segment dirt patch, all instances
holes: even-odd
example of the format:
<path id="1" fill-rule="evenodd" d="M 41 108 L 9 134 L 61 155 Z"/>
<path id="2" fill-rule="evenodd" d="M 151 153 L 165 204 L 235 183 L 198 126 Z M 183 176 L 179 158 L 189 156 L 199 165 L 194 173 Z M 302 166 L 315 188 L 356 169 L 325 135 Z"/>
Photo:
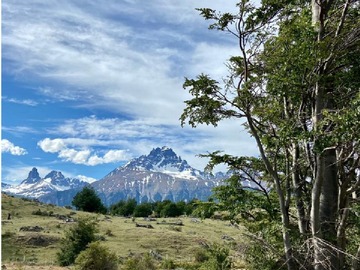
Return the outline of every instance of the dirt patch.
<path id="1" fill-rule="evenodd" d="M 51 245 L 59 241 L 59 238 L 38 234 L 34 235 L 19 236 L 17 237 L 16 242 L 24 244 L 28 246 L 42 247 L 46 247 Z"/>

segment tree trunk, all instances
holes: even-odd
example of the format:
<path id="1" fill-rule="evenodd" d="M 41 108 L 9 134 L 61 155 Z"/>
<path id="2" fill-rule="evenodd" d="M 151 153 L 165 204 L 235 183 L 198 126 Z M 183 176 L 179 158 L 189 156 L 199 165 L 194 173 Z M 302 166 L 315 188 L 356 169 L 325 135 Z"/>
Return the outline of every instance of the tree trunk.
<path id="1" fill-rule="evenodd" d="M 293 251 L 290 237 L 289 233 L 290 229 L 290 223 L 288 210 L 286 207 L 285 196 L 281 184 L 280 180 L 277 173 L 272 166 L 268 159 L 266 155 L 262 144 L 256 129 L 253 122 L 253 120 L 248 114 L 247 119 L 250 129 L 255 139 L 262 159 L 264 163 L 266 169 L 273 179 L 278 197 L 282 221 L 282 230 L 283 242 L 285 254 L 287 269 L 292 270 L 297 269 L 296 265 L 297 265 L 294 259 L 293 255 Z"/>
<path id="2" fill-rule="evenodd" d="M 302 196 L 303 196 L 302 188 L 302 184 L 300 183 L 299 170 L 299 146 L 295 143 L 293 143 L 292 148 L 292 179 L 294 190 L 294 194 L 296 206 L 298 217 L 298 225 L 300 233 L 301 233 L 304 237 L 307 231 L 307 222 L 306 217 L 305 208 Z"/>
<path id="3" fill-rule="evenodd" d="M 336 222 L 338 202 L 337 159 L 335 149 L 327 148 L 322 150 L 321 143 L 318 139 L 315 139 L 316 154 L 316 176 L 313 183 L 312 198 L 311 223 L 314 248 L 314 264 L 315 270 L 334 270 L 339 268 L 337 253 L 332 246 L 337 244 L 336 239 Z M 319 79 L 314 88 L 313 124 L 315 131 L 319 133 L 324 132 L 326 127 L 320 125 L 323 118 L 323 113 L 325 109 L 334 109 L 334 105 L 331 97 L 331 85 L 324 85 L 321 80 L 326 74 L 324 61 L 320 59 L 318 63 L 317 72 Z M 325 21 L 327 17 L 327 13 L 333 1 L 312 0 L 312 22 L 318 33 L 318 42 L 323 41 L 325 30 Z"/>
<path id="4" fill-rule="evenodd" d="M 360 244 L 357 251 L 357 253 L 355 255 L 354 259 L 353 257 L 352 263 L 351 270 L 360 270 Z"/>

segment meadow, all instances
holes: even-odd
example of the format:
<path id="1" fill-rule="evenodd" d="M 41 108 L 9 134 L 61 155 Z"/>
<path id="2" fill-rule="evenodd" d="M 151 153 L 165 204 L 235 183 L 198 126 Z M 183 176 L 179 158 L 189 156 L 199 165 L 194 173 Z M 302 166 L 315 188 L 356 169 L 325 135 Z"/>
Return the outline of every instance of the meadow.
<path id="1" fill-rule="evenodd" d="M 59 250 L 60 241 L 64 236 L 64 232 L 74 225 L 79 217 L 91 216 L 97 219 L 99 226 L 98 236 L 102 243 L 118 256 L 121 270 L 121 263 L 134 256 L 148 254 L 165 259 L 170 259 L 178 263 L 192 263 L 198 250 L 204 249 L 215 243 L 229 248 L 234 262 L 235 269 L 243 269 L 242 254 L 246 245 L 242 227 L 233 226 L 227 221 L 211 219 L 201 219 L 189 217 L 152 219 L 146 218 L 131 218 L 87 213 L 66 208 L 43 204 L 38 202 L 14 197 L 2 193 L 2 264 L 5 269 L 71 269 L 71 267 L 58 267 L 56 254 Z"/>

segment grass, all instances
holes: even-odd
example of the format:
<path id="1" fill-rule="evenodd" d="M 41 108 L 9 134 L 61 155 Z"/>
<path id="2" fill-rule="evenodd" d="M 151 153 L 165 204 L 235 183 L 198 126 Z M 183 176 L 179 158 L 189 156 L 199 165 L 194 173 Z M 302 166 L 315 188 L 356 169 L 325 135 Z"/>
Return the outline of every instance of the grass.
<path id="1" fill-rule="evenodd" d="M 232 250 L 233 255 L 238 258 L 237 247 L 244 245 L 242 237 L 242 230 L 229 226 L 229 222 L 218 220 L 207 219 L 196 223 L 192 218 L 182 217 L 183 226 L 171 225 L 180 219 L 159 219 L 155 221 L 148 221 L 141 218 L 134 219 L 91 214 L 64 208 L 21 199 L 2 194 L 2 263 L 9 263 L 20 262 L 26 265 L 56 265 L 56 254 L 59 249 L 59 241 L 64 235 L 64 231 L 74 224 L 62 221 L 53 216 L 32 215 L 34 211 L 48 212 L 52 211 L 55 215 L 70 215 L 75 218 L 88 215 L 96 217 L 99 222 L 99 234 L 103 240 L 103 244 L 116 254 L 119 258 L 124 260 L 130 256 L 147 253 L 151 250 L 159 254 L 165 259 L 169 259 L 179 262 L 193 262 L 196 251 L 213 243 L 217 243 L 229 246 Z M 45 229 L 40 232 L 34 232 L 20 231 L 20 228 L 26 226 L 39 226 Z M 151 224 L 153 228 L 136 227 L 136 223 L 144 225 Z M 224 235 L 231 237 L 235 240 L 231 241 L 222 239 Z M 11 214 L 11 220 L 6 220 L 9 213 Z"/>

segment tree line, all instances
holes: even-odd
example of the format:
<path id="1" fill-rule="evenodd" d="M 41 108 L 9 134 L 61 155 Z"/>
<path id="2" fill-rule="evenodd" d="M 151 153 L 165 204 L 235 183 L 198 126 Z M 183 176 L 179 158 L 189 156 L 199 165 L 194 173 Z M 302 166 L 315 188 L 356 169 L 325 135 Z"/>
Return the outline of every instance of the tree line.
<path id="1" fill-rule="evenodd" d="M 107 208 L 103 203 L 92 187 L 86 186 L 79 192 L 75 196 L 71 204 L 78 210 L 89 212 L 106 214 L 129 217 L 150 217 L 148 216 L 157 217 L 178 217 L 182 215 L 185 215 L 203 218 L 209 218 L 214 214 L 217 208 L 216 204 L 211 199 L 207 202 L 204 202 L 194 199 L 188 202 L 183 201 L 175 202 L 168 200 L 152 202 L 148 202 L 138 203 L 133 197 L 126 200 L 121 200 Z"/>

